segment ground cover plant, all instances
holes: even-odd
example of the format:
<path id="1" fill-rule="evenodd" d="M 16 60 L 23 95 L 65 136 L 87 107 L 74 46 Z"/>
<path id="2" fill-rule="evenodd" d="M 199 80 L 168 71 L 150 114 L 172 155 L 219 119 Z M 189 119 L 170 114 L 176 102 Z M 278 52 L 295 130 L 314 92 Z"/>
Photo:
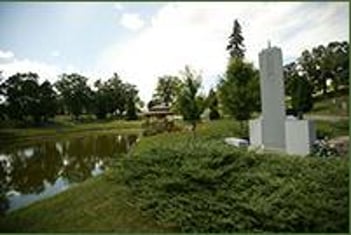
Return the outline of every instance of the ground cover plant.
<path id="1" fill-rule="evenodd" d="M 347 232 L 349 227 L 348 222 L 348 184 L 348 165 L 346 160 L 334 158 L 326 159 L 268 154 L 256 154 L 252 152 L 246 152 L 226 145 L 221 142 L 206 138 L 180 138 L 167 145 L 160 145 L 148 148 L 142 145 L 142 151 L 134 151 L 133 155 L 123 159 L 118 164 L 120 174 L 118 180 L 127 184 L 135 195 L 134 202 L 140 209 L 157 220 L 161 224 L 173 227 L 183 232 Z M 170 139 L 164 134 L 163 139 Z"/>

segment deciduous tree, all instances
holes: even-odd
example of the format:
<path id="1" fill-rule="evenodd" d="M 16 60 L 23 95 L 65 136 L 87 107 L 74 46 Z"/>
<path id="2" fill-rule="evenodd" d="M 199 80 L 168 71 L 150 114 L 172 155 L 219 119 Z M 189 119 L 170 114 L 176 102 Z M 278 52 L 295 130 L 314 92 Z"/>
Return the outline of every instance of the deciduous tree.
<path id="1" fill-rule="evenodd" d="M 157 85 L 155 94 L 154 95 L 154 100 L 158 100 L 165 104 L 166 106 L 170 106 L 174 104 L 180 84 L 180 80 L 179 78 L 175 76 L 165 75 L 166 76 L 159 77 Z"/>
<path id="2" fill-rule="evenodd" d="M 184 120 L 191 124 L 193 133 L 195 134 L 196 127 L 202 113 L 203 113 L 205 106 L 205 99 L 199 95 L 199 90 L 201 86 L 201 76 L 195 72 L 191 70 L 187 65 L 182 73 L 183 78 L 178 97 L 178 102 L 179 110 Z"/>
<path id="3" fill-rule="evenodd" d="M 250 119 L 254 111 L 259 111 L 260 107 L 260 99 L 259 80 L 258 71 L 254 69 L 252 64 L 244 62 L 243 60 L 235 58 L 230 60 L 224 77 L 221 79 L 218 87 L 220 95 L 220 99 L 223 105 L 225 111 L 237 120 L 242 121 Z"/>
<path id="4" fill-rule="evenodd" d="M 78 119 L 81 114 L 85 111 L 91 110 L 92 98 L 92 92 L 90 88 L 87 83 L 88 79 L 85 77 L 76 73 L 72 74 L 63 74 L 60 79 L 60 80 L 56 82 L 55 86 L 59 92 L 63 99 L 65 105 L 70 113 L 77 119 Z"/>

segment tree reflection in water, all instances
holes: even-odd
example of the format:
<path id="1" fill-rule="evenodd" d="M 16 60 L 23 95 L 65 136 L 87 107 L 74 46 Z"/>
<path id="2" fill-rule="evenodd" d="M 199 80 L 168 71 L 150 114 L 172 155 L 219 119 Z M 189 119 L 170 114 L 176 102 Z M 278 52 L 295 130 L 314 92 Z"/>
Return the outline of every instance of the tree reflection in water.
<path id="1" fill-rule="evenodd" d="M 73 138 L 55 141 L 47 141 L 27 146 L 9 148 L 0 152 L 0 214 L 9 209 L 10 205 L 9 201 L 21 196 L 31 194 L 37 195 L 46 190 L 49 186 L 53 186 L 58 179 L 63 179 L 69 184 L 81 182 L 103 170 L 111 159 L 127 152 L 137 139 L 137 135 L 113 135 L 93 135 L 80 138 Z M 15 193 L 20 196 L 13 196 Z"/>

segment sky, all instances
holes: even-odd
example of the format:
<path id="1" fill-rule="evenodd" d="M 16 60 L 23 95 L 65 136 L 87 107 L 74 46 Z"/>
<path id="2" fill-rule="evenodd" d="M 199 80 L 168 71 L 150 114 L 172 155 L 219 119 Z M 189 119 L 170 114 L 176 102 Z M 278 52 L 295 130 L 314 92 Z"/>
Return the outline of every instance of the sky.
<path id="1" fill-rule="evenodd" d="M 328 2 L 321 2 L 79 2 L 75 3 L 71 2 L 26 2 L 0 2 L 0 70 L 7 77 L 17 72 L 37 72 L 42 80 L 56 81 L 59 74 L 76 72 L 88 77 L 90 86 L 98 79 L 107 80 L 116 71 L 122 80 L 137 85 L 140 97 L 147 103 L 151 98 L 159 77 L 165 75 L 179 75 L 187 64 L 202 75 L 204 93 L 216 85 L 220 76 L 224 74 L 229 54 L 225 49 L 233 27 L 233 22 L 236 18 L 241 25 L 246 49 L 245 59 L 258 69 L 258 53 L 267 46 L 267 42 L 282 49 L 284 64 L 295 60 L 303 50 L 312 48 L 321 44 L 325 45 L 331 41 L 349 41 L 349 2 Z"/>

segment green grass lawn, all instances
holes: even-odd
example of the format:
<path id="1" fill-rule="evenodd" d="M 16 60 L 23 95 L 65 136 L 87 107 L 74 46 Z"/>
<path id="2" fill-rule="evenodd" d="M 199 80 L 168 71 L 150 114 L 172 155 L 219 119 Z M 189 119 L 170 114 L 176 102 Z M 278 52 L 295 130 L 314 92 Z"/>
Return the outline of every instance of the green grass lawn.
<path id="1" fill-rule="evenodd" d="M 318 120 L 319 121 L 315 121 L 316 131 L 317 137 L 328 137 L 329 139 L 334 138 L 340 136 L 348 136 L 349 134 L 349 120 L 341 120 L 334 122 L 330 121 L 326 121 Z"/>
<path id="2" fill-rule="evenodd" d="M 131 197 L 129 190 L 121 184 L 117 184 L 111 181 L 108 174 L 106 174 L 90 179 L 83 183 L 53 197 L 42 200 L 22 209 L 17 210 L 2 218 L 0 216 L 0 232 L 157 232 L 166 231 L 166 229 L 159 226 L 151 219 L 141 214 L 129 201 Z"/>
<path id="3" fill-rule="evenodd" d="M 115 120 L 110 121 L 98 121 L 87 123 L 78 123 L 68 122 L 64 125 L 55 125 L 47 127 L 25 128 L 0 128 L 0 145 L 17 142 L 41 141 L 44 138 L 55 138 L 66 137 L 69 135 L 73 135 L 75 136 L 91 134 L 93 132 L 99 132 L 127 134 L 137 134 L 141 132 L 141 121 L 133 121 Z"/>
<path id="4" fill-rule="evenodd" d="M 319 115 L 327 115 L 344 116 L 348 116 L 349 98 L 348 94 L 342 94 L 334 97 L 328 98 L 320 98 L 315 101 L 313 107 L 312 111 L 308 113 L 310 114 Z"/>

